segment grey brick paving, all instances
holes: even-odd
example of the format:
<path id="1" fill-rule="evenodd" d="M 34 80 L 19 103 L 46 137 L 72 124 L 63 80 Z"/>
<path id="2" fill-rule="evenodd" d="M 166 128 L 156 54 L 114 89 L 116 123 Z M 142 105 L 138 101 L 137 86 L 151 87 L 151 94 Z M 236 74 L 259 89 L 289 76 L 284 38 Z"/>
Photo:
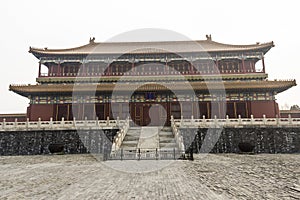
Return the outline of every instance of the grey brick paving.
<path id="1" fill-rule="evenodd" d="M 196 161 L 175 161 L 160 165 L 160 161 L 119 161 L 113 161 L 109 164 L 97 161 L 92 156 L 86 155 L 24 156 L 0 157 L 0 199 L 121 199 L 236 199 L 300 199 L 300 155 L 241 155 L 229 154 L 215 155 L 211 154 L 203 158 L 196 154 Z M 111 168 L 113 162 L 115 166 L 124 165 L 119 171 Z M 148 166 L 147 172 L 143 172 L 138 168 Z M 158 168 L 164 166 L 161 170 L 153 170 L 155 166 Z"/>

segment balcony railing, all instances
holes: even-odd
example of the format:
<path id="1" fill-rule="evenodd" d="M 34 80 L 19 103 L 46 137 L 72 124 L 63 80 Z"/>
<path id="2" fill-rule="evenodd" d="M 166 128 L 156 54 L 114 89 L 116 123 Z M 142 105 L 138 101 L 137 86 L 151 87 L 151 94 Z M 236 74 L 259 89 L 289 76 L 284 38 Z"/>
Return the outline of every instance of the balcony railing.
<path id="1" fill-rule="evenodd" d="M 149 71 L 141 72 L 111 72 L 99 73 L 95 72 L 89 73 L 42 73 L 38 76 L 41 77 L 89 77 L 110 76 L 149 76 L 153 75 L 157 76 L 174 75 L 208 75 L 229 74 L 235 74 L 256 73 L 265 73 L 261 70 L 258 69 L 254 70 L 248 70 L 244 71 L 238 70 L 224 70 L 216 71 L 212 70 L 194 71 L 186 71 L 182 72 L 178 71 L 170 71 L 172 72 L 164 71 L 153 71 L 147 72 Z"/>

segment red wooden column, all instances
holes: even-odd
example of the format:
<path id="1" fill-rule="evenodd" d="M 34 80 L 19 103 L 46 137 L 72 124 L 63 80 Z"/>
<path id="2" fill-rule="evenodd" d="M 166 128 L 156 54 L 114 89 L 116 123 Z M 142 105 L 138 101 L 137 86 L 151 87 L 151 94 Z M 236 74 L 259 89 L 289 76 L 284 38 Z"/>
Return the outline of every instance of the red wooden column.
<path id="1" fill-rule="evenodd" d="M 83 76 L 85 76 L 85 60 L 83 60 L 81 74 Z"/>
<path id="2" fill-rule="evenodd" d="M 168 67 L 168 61 L 166 56 L 165 62 L 166 60 L 164 69 L 163 71 L 163 74 L 166 74 Z"/>
<path id="3" fill-rule="evenodd" d="M 136 68 L 135 70 L 134 59 L 132 62 L 132 66 L 131 73 L 132 71 L 135 76 L 136 73 Z"/>
<path id="4" fill-rule="evenodd" d="M 48 76 L 53 76 L 53 65 L 50 65 L 49 68 L 48 72 Z"/>
<path id="5" fill-rule="evenodd" d="M 39 62 L 39 66 L 38 77 L 42 76 L 41 75 L 41 62 Z"/>
<path id="6" fill-rule="evenodd" d="M 58 64 L 57 76 L 61 76 L 61 70 L 60 61 Z"/>
<path id="7" fill-rule="evenodd" d="M 242 57 L 242 72 L 245 73 L 246 73 L 245 65 L 244 56 L 243 54 Z"/>
<path id="8" fill-rule="evenodd" d="M 188 63 L 188 74 L 192 74 L 192 67 L 190 63 Z"/>
<path id="9" fill-rule="evenodd" d="M 65 66 L 61 66 L 61 76 L 64 76 L 65 70 Z"/>
<path id="10" fill-rule="evenodd" d="M 265 73 L 265 67 L 264 56 L 262 54 L 262 61 L 263 69 L 263 73 Z"/>
<path id="11" fill-rule="evenodd" d="M 219 62 L 217 56 L 216 57 L 216 61 L 215 68 L 216 68 L 215 72 L 220 74 L 221 73 L 219 69 Z"/>
<path id="12" fill-rule="evenodd" d="M 108 70 L 108 75 L 111 76 L 112 74 L 112 64 L 111 66 L 112 63 L 113 62 L 109 63 Z"/>

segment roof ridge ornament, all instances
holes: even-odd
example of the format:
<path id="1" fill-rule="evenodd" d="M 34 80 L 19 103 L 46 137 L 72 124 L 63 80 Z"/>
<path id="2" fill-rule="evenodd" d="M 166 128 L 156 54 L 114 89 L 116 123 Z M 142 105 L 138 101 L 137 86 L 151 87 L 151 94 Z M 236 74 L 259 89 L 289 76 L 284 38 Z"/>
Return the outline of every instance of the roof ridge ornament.
<path id="1" fill-rule="evenodd" d="M 211 34 L 207 35 L 206 34 L 206 38 L 208 41 L 212 41 L 212 39 Z"/>
<path id="2" fill-rule="evenodd" d="M 92 37 L 90 37 L 89 43 L 95 43 L 95 37 L 90 38 Z"/>

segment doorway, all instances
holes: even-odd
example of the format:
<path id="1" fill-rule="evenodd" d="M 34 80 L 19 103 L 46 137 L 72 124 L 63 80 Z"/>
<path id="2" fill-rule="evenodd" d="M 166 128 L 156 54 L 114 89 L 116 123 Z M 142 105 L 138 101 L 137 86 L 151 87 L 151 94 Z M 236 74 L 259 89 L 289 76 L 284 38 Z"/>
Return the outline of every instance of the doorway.
<path id="1" fill-rule="evenodd" d="M 168 120 L 167 109 L 167 105 L 163 103 L 132 103 L 130 107 L 131 107 L 131 112 L 130 112 L 133 122 L 138 126 L 163 126 L 167 124 L 169 119 Z"/>

